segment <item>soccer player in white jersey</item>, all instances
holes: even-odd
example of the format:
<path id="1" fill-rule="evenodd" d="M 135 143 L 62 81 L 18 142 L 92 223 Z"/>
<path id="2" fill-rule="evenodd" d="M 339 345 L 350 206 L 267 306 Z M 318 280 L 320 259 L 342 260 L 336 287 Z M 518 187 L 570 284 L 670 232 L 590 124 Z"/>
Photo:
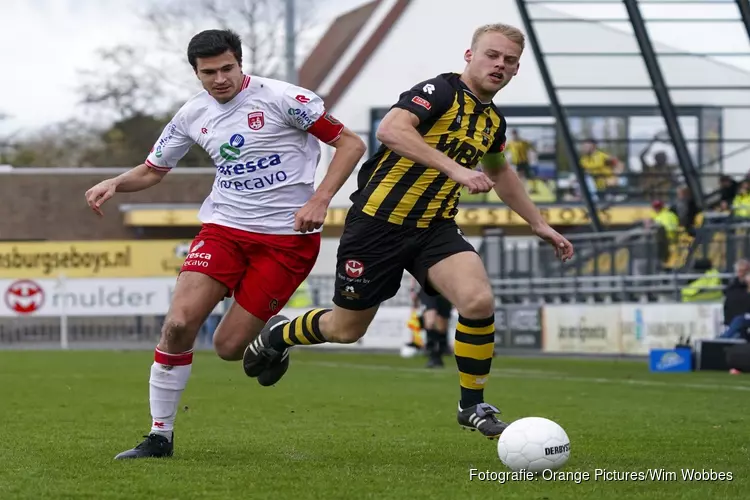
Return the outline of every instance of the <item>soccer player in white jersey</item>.
<path id="1" fill-rule="evenodd" d="M 269 318 L 280 311 L 314 266 L 320 247 L 320 233 L 331 198 L 340 189 L 366 151 L 363 141 L 326 112 L 322 99 L 311 91 L 285 82 L 243 74 L 241 39 L 232 31 L 210 30 L 197 34 L 189 43 L 187 57 L 204 89 L 184 104 L 165 128 L 144 163 L 115 178 L 105 180 L 86 192 L 86 199 L 92 210 L 102 216 L 101 206 L 117 192 L 135 192 L 157 185 L 196 142 L 213 158 L 217 171 L 213 187 L 198 213 L 202 226 L 183 264 L 155 353 L 150 376 L 151 432 L 141 444 L 117 455 L 117 459 L 173 456 L 173 428 L 179 400 L 191 372 L 194 341 L 201 325 L 222 298 L 234 295 L 235 300 L 214 334 L 214 348 L 223 360 L 240 360 L 247 345 L 256 337 Z M 314 188 L 315 172 L 320 155 L 320 140 L 336 148 L 327 173 L 318 188 Z M 280 374 L 269 370 L 267 379 L 259 378 L 259 382 L 278 379 Z M 283 372 L 288 368 L 288 359 L 277 368 Z"/>

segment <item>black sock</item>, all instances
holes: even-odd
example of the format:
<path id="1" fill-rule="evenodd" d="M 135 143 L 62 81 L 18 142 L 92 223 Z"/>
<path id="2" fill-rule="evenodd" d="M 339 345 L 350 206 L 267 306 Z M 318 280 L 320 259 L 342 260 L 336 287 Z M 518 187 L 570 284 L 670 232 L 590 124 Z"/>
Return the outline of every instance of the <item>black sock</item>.
<path id="1" fill-rule="evenodd" d="M 448 345 L 447 332 L 441 332 L 440 334 L 439 345 L 439 351 L 440 355 L 446 355 L 448 350 Z"/>
<path id="2" fill-rule="evenodd" d="M 271 333 L 270 338 L 271 347 L 279 351 L 282 351 L 291 346 L 298 345 L 306 345 L 321 344 L 327 342 L 320 329 L 319 324 L 320 318 L 331 309 L 314 309 L 292 320 L 282 327 L 274 329 Z"/>
<path id="3" fill-rule="evenodd" d="M 494 315 L 484 319 L 469 319 L 459 316 L 455 337 L 454 349 L 459 375 L 461 394 L 461 400 L 460 405 L 462 409 L 484 402 L 484 396 L 483 391 L 490 373 L 495 340 Z"/>
<path id="4" fill-rule="evenodd" d="M 434 357 L 437 352 L 439 345 L 439 340 L 440 333 L 436 330 L 432 329 L 428 329 L 426 332 L 426 352 L 429 356 Z"/>

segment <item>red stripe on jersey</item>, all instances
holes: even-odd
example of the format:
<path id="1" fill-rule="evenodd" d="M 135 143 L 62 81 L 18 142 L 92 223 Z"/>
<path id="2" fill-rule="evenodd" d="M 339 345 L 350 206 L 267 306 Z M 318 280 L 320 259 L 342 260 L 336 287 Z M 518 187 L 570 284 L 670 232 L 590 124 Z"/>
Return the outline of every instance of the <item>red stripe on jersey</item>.
<path id="1" fill-rule="evenodd" d="M 147 159 L 146 158 L 145 163 L 148 167 L 161 172 L 167 172 L 171 170 L 171 169 L 172 168 L 159 166 L 154 164 Z"/>
<path id="2" fill-rule="evenodd" d="M 249 85 L 251 78 L 248 74 L 244 78 L 241 88 L 241 90 L 242 90 L 246 89 Z"/>
<path id="3" fill-rule="evenodd" d="M 308 128 L 307 132 L 311 134 L 320 140 L 328 144 L 332 143 L 339 138 L 344 128 L 343 124 L 342 124 L 328 113 L 324 113 L 313 125 Z"/>
<path id="4" fill-rule="evenodd" d="M 171 354 L 163 352 L 155 348 L 154 361 L 157 363 L 170 366 L 182 366 L 191 365 L 193 358 L 193 352 L 191 351 L 178 354 Z"/>

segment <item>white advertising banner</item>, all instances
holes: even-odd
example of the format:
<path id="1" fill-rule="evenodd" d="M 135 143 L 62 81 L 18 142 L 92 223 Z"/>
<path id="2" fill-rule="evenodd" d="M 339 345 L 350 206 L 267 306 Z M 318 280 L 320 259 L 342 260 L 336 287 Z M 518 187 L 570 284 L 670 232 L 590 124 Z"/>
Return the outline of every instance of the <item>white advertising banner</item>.
<path id="1" fill-rule="evenodd" d="M 0 302 L 0 317 L 94 317 L 167 315 L 176 281 L 173 277 L 157 278 L 75 278 L 63 280 L 50 279 L 32 280 L 0 280 L 0 292 L 3 296 Z M 398 349 L 408 342 L 411 335 L 407 325 L 411 315 L 410 307 L 380 307 L 366 335 L 356 343 L 347 345 L 335 344 L 338 348 L 367 349 Z M 285 308 L 281 313 L 291 318 L 304 314 L 308 309 Z M 219 303 L 216 310 L 217 314 L 223 312 L 224 304 Z"/>
<path id="2" fill-rule="evenodd" d="M 565 305 L 552 305 L 543 307 L 543 351 L 553 353 L 614 354 L 647 355 L 651 349 L 672 348 L 681 340 L 696 340 L 716 337 L 721 330 L 723 312 L 721 303 L 687 304 L 671 304 Z"/>
<path id="3" fill-rule="evenodd" d="M 619 306 L 575 304 L 577 305 L 544 306 L 542 311 L 543 325 L 543 348 L 545 352 L 556 353 L 619 353 L 620 321 Z"/>
<path id="4" fill-rule="evenodd" d="M 715 338 L 721 327 L 722 311 L 721 304 L 650 304 L 646 305 L 636 304 L 623 304 L 621 308 L 621 353 L 647 355 L 651 349 L 664 349 L 673 348 L 679 342 L 689 338 L 693 340 Z"/>
<path id="5" fill-rule="evenodd" d="M 411 337 L 407 324 L 412 310 L 408 307 L 381 307 L 377 313 L 366 333 L 358 342 L 351 344 L 324 344 L 316 347 L 321 348 L 333 347 L 356 350 L 381 349 L 393 350 L 399 349 L 407 343 Z M 280 312 L 291 319 L 305 313 L 309 309 L 297 309 L 285 308 Z"/>
<path id="6" fill-rule="evenodd" d="M 167 313 L 176 281 L 176 278 L 82 278 L 62 280 L 51 279 L 33 280 L 0 280 L 0 292 L 3 296 L 0 302 L 0 317 L 11 317 L 116 316 L 163 315 Z M 221 310 L 221 303 L 216 310 Z"/>

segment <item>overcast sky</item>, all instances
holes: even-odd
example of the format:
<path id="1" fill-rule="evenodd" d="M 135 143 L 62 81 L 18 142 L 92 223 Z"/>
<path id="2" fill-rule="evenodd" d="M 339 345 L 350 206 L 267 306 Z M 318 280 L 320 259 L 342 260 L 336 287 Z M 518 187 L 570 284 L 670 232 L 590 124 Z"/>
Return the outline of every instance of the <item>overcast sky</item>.
<path id="1" fill-rule="evenodd" d="M 4 131 L 19 127 L 34 127 L 62 120 L 80 113 L 74 88 L 82 68 L 91 68 L 96 61 L 94 54 L 97 49 L 135 41 L 150 40 L 150 34 L 139 22 L 137 13 L 153 0 L 0 0 L 0 46 L 2 51 L 3 69 L 0 79 L 0 111 L 12 116 L 12 120 L 0 129 Z M 334 17 L 368 0 L 323 0 L 314 14 L 322 32 Z"/>
<path id="2" fill-rule="evenodd" d="M 14 117 L 0 129 L 1 133 L 17 127 L 29 128 L 51 123 L 82 114 L 76 103 L 78 97 L 73 90 L 80 77 L 80 69 L 95 67 L 94 53 L 97 49 L 135 41 L 148 41 L 152 35 L 139 24 L 137 14 L 147 3 L 161 0 L 0 0 L 0 45 L 2 49 L 3 69 L 0 81 L 0 110 Z M 690 52 L 750 52 L 747 35 L 739 25 L 729 26 L 722 23 L 685 25 L 672 23 L 652 26 L 652 37 L 661 42 Z M 682 5 L 677 7 L 682 16 L 702 19 L 737 17 L 737 9 L 733 0 L 717 0 L 715 6 Z M 368 0 L 322 0 L 313 15 L 321 33 L 336 15 L 362 4 Z M 589 5 L 554 7 L 578 17 L 593 17 L 624 18 L 624 9 L 620 6 Z M 674 6 L 649 5 L 642 0 L 644 16 L 651 18 L 675 16 Z M 741 58 L 733 57 L 726 61 L 750 69 L 750 57 Z M 623 23 L 615 23 L 614 27 L 627 28 Z"/>

